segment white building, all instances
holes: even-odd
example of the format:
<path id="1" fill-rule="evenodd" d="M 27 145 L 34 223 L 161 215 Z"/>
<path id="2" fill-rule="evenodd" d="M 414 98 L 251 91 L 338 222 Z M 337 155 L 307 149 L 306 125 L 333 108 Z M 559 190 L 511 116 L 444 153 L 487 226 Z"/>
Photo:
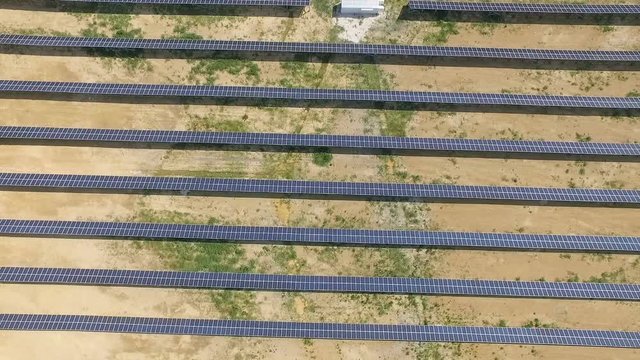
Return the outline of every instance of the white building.
<path id="1" fill-rule="evenodd" d="M 341 14 L 348 15 L 377 15 L 380 11 L 384 9 L 384 0 L 342 0 L 341 7 Z"/>

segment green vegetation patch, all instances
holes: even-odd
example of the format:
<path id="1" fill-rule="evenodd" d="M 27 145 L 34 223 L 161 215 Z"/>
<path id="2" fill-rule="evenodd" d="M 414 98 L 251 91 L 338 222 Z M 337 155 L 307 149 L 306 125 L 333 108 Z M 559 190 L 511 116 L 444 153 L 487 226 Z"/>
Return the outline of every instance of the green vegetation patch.
<path id="1" fill-rule="evenodd" d="M 313 153 L 312 158 L 313 163 L 318 166 L 325 167 L 329 166 L 331 164 L 333 157 L 332 153 L 330 153 L 328 149 L 323 149 L 321 150 Z"/>
<path id="2" fill-rule="evenodd" d="M 353 87 L 357 89 L 387 90 L 392 88 L 392 82 L 390 76 L 386 73 L 376 64 L 346 64 L 345 66 L 344 72 L 349 75 L 354 84 Z"/>
<path id="3" fill-rule="evenodd" d="M 290 245 L 286 246 L 263 246 L 263 254 L 267 255 L 271 257 L 278 270 L 276 271 L 283 273 L 300 273 L 305 268 L 307 264 L 306 260 L 299 258 L 295 247 Z"/>
<path id="4" fill-rule="evenodd" d="M 143 248 L 153 251 L 168 268 L 186 271 L 241 272 L 256 272 L 256 264 L 254 260 L 248 260 L 244 248 L 237 244 L 215 243 L 191 243 L 175 241 L 143 241 L 134 243 L 137 248 Z M 251 292 L 226 291 L 210 291 L 209 295 L 214 306 L 223 315 L 230 318 L 253 318 L 257 308 L 255 301 L 255 294 Z M 129 220 L 137 222 L 166 223 L 203 223 L 191 214 L 174 211 L 157 211 L 149 209 L 142 209 Z M 212 217 L 203 221 L 208 224 L 214 224 L 221 223 L 219 219 Z"/>
<path id="5" fill-rule="evenodd" d="M 260 82 L 260 68 L 255 62 L 238 59 L 205 59 L 201 60 L 190 60 L 192 67 L 188 76 L 189 80 L 197 82 L 202 82 L 206 84 L 215 84 L 217 78 L 217 74 L 221 72 L 225 72 L 232 75 L 243 75 L 250 83 L 256 83 Z"/>
<path id="6" fill-rule="evenodd" d="M 334 0 L 311 0 L 311 4 L 314 10 L 322 17 L 329 18 L 332 16 L 334 6 L 338 3 Z"/>
<path id="7" fill-rule="evenodd" d="M 92 17 L 87 27 L 81 31 L 81 35 L 88 37 L 108 37 L 121 38 L 136 39 L 143 38 L 143 32 L 141 28 L 137 28 L 132 25 L 133 16 L 126 14 L 97 14 Z"/>
<path id="8" fill-rule="evenodd" d="M 284 72 L 284 75 L 278 85 L 285 87 L 319 87 L 321 84 L 324 77 L 324 73 L 326 72 L 326 67 L 316 64 L 309 63 L 305 61 L 292 61 L 288 62 L 283 62 L 280 64 L 281 68 Z"/>
<path id="9" fill-rule="evenodd" d="M 270 153 L 264 155 L 264 159 L 261 171 L 261 176 L 265 178 L 278 179 L 297 179 L 302 178 L 303 171 L 302 173 L 301 160 L 304 154 L 298 153 Z"/>
<path id="10" fill-rule="evenodd" d="M 180 23 L 174 26 L 172 35 L 164 36 L 164 38 L 170 39 L 193 40 L 200 40 L 204 38 L 200 35 L 191 31 L 190 27 L 186 24 Z"/>
<path id="11" fill-rule="evenodd" d="M 431 32 L 425 36 L 423 41 L 425 44 L 438 45 L 447 43 L 450 37 L 450 36 L 459 34 L 457 23 L 447 21 L 439 20 L 433 24 L 432 32 Z"/>
<path id="12" fill-rule="evenodd" d="M 407 128 L 412 118 L 415 114 L 415 111 L 401 110 L 388 110 L 386 111 L 382 111 L 382 120 L 383 120 L 380 132 L 382 135 L 389 136 L 394 136 L 403 137 L 407 136 Z"/>
<path id="13" fill-rule="evenodd" d="M 86 37 L 105 38 L 111 37 L 115 38 L 138 39 L 143 38 L 144 34 L 141 28 L 134 27 L 132 23 L 133 16 L 126 14 L 97 14 L 90 17 L 87 27 L 81 31 L 81 35 Z M 129 72 L 142 71 L 152 71 L 152 66 L 143 56 L 143 51 L 139 50 L 122 50 L 100 49 L 95 49 L 88 52 L 96 56 L 107 57 L 106 62 L 108 66 L 112 66 L 114 62 L 123 65 Z M 77 15 L 81 18 L 86 15 Z"/>

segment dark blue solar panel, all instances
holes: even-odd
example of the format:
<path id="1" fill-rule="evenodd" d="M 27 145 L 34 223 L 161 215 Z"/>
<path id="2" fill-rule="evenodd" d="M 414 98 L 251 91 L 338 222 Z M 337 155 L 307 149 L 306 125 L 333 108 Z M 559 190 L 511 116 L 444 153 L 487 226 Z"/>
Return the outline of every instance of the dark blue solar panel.
<path id="1" fill-rule="evenodd" d="M 171 319 L 72 315 L 0 314 L 0 330 L 37 331 L 72 331 L 157 334 L 219 336 L 329 339 L 346 340 L 375 340 L 429 342 L 454 342 L 580 346 L 634 348 L 640 347 L 640 333 L 636 332 L 593 330 L 486 327 L 363 324 L 311 323 L 241 320 Z"/>
<path id="2" fill-rule="evenodd" d="M 522 49 L 425 46 L 342 43 L 312 43 L 252 41 L 155 39 L 87 38 L 0 34 L 0 45 L 64 48 L 90 48 L 113 49 L 213 51 L 252 52 L 273 52 L 319 54 L 391 55 L 430 57 L 488 58 L 507 59 L 593 61 L 640 61 L 640 51 L 611 51 Z"/>
<path id="3" fill-rule="evenodd" d="M 545 13 L 568 14 L 640 14 L 640 5 L 634 4 L 579 4 L 543 3 L 539 4 L 529 3 L 503 3 L 481 2 L 457 2 L 441 1 L 419 0 L 409 0 L 409 8 L 417 10 L 437 10 L 452 11 L 475 12 L 497 12 L 520 13 Z"/>
<path id="4" fill-rule="evenodd" d="M 211 5 L 248 6 L 292 6 L 301 7 L 309 5 L 310 1 L 308 0 L 60 0 L 61 2 L 74 3 L 99 3 L 122 4 L 140 4 L 163 5 Z"/>
<path id="5" fill-rule="evenodd" d="M 148 240 L 178 240 L 204 242 L 232 242 L 256 244 L 272 244 L 389 247 L 418 247 L 487 250 L 586 252 L 640 254 L 640 237 L 620 236 L 526 234 L 451 232 L 392 230 L 372 230 L 309 228 L 263 227 L 215 225 L 129 223 L 64 221 L 24 220 L 0 219 L 0 235 L 12 236 L 87 238 L 143 239 Z"/>
<path id="6" fill-rule="evenodd" d="M 43 268 L 0 267 L 0 283 L 118 286 L 175 288 L 221 289 L 272 291 L 363 293 L 464 296 L 545 298 L 616 300 L 640 301 L 640 284 L 616 284 L 514 281 L 443 279 L 335 276 L 285 275 L 199 272 L 123 270 Z"/>
<path id="7" fill-rule="evenodd" d="M 144 84 L 119 84 L 1 80 L 0 81 L 0 93 L 63 94 L 118 96 L 204 97 L 208 98 L 257 99 L 270 99 L 304 101 L 317 101 L 321 100 L 332 101 L 365 102 L 390 102 L 436 104 L 471 105 L 539 106 L 548 107 L 616 109 L 640 109 L 640 98 L 636 97 L 559 96 L 549 95 L 499 94 L 473 93 L 424 92 L 414 91 L 325 89 L 307 88 L 279 88 L 240 86 L 198 85 Z"/>
<path id="8" fill-rule="evenodd" d="M 71 141 L 91 144 L 102 143 L 188 144 L 199 145 L 275 146 L 280 147 L 310 147 L 342 149 L 367 149 L 412 151 L 505 153 L 569 155 L 622 156 L 637 157 L 640 162 L 640 144 L 593 143 L 588 142 L 523 141 L 444 138 L 408 138 L 377 136 L 351 136 L 308 134 L 246 133 L 220 132 L 204 132 L 149 130 L 93 129 L 69 128 L 56 128 L 0 126 L 0 140 Z"/>
<path id="9" fill-rule="evenodd" d="M 415 199 L 439 202 L 444 201 L 477 202 L 526 203 L 541 205 L 561 204 L 566 205 L 573 204 L 615 206 L 637 206 L 640 202 L 640 190 L 552 188 L 421 184 L 373 183 L 283 180 L 170 177 L 109 176 L 93 175 L 33 174 L 9 173 L 0 173 L 0 189 L 11 190 L 46 191 L 99 191 L 113 193 L 179 193 L 183 195 L 194 195 L 205 194 L 209 195 L 254 196 L 261 195 L 285 197 L 302 197 L 373 199 Z"/>

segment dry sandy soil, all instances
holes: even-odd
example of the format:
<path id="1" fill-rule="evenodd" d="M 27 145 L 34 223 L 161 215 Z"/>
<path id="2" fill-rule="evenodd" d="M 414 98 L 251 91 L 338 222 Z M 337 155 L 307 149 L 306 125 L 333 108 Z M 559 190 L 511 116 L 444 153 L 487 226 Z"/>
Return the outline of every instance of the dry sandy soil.
<path id="1" fill-rule="evenodd" d="M 338 226 L 516 232 L 640 235 L 639 210 L 625 209 L 449 204 L 410 204 L 328 201 L 0 192 L 1 218 L 185 221 L 206 222 L 212 218 L 231 224 L 301 226 Z M 244 152 L 8 146 L 0 144 L 0 171 L 87 174 L 240 176 L 360 181 L 410 181 L 492 185 L 606 187 L 640 188 L 640 164 L 560 161 L 335 155 L 329 167 L 314 165 L 311 154 L 271 154 Z M 403 130 L 410 136 L 567 140 L 589 137 L 594 141 L 631 142 L 640 140 L 639 119 L 601 116 L 418 111 L 401 113 L 348 109 L 264 108 L 208 105 L 147 105 L 0 99 L 0 124 L 73 127 L 177 129 L 201 128 L 198 117 L 208 119 L 213 130 L 230 123 L 250 131 L 355 134 L 379 134 L 395 120 L 407 121 Z M 0 335 L 0 359 L 64 358 L 69 359 L 254 359 L 309 358 L 322 359 L 489 358 L 638 359 L 640 352 L 632 350 L 486 345 L 457 345 L 218 338 L 69 333 L 13 333 Z M 233 299 L 252 307 L 252 312 L 238 317 L 308 321 L 359 321 L 389 323 L 426 323 L 521 326 L 535 319 L 556 327 L 639 330 L 640 308 L 637 304 L 616 302 L 496 299 L 260 293 Z M 285 257 L 280 247 L 243 246 L 245 261 L 255 260 L 257 271 L 312 274 L 397 275 L 521 280 L 605 277 L 612 281 L 639 282 L 638 256 L 458 251 L 287 248 Z M 301 75 L 277 63 L 255 61 L 260 78 L 220 70 L 215 83 L 277 85 L 288 76 L 304 86 L 362 87 L 362 78 L 373 74 L 395 89 L 600 95 L 623 96 L 640 88 L 640 71 L 544 70 L 480 67 L 390 65 L 363 67 L 315 63 L 305 66 Z M 216 302 L 216 293 L 176 290 L 1 285 L 0 312 L 52 313 L 211 318 L 231 316 L 227 303 Z M 0 265 L 146 269 L 182 268 L 207 269 L 188 258 L 185 265 L 174 258 L 180 249 L 121 241 L 54 239 L 1 238 Z M 189 83 L 206 81 L 200 74 L 189 76 L 195 63 L 177 59 L 149 59 L 133 69 L 126 62 L 99 58 L 0 54 L 0 78 L 98 82 Z M 640 27 L 515 24 L 488 27 L 459 23 L 446 44 L 455 45 L 592 49 L 640 49 Z M 141 28 L 145 37 L 169 36 L 180 23 L 206 38 L 324 41 L 330 38 L 333 21 L 311 9 L 298 18 L 266 17 L 227 17 L 139 15 L 130 19 L 131 28 Z M 95 17 L 51 11 L 9 10 L 0 8 L 1 27 L 4 32 L 50 33 L 57 30 L 76 35 L 88 27 Z M 419 44 L 439 26 L 430 22 L 393 22 L 391 13 L 373 26 L 365 40 Z M 411 271 L 398 273 L 398 265 L 405 266 Z"/>

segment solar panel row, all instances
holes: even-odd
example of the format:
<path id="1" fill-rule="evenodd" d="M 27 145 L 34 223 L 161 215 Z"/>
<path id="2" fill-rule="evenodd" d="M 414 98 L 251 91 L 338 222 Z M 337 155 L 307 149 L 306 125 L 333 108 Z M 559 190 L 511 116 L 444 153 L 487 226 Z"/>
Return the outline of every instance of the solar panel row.
<path id="1" fill-rule="evenodd" d="M 640 301 L 640 284 L 616 284 L 514 281 L 478 280 L 370 277 L 286 275 L 196 272 L 87 269 L 0 267 L 0 283 L 29 284 L 48 284 L 180 288 L 219 289 L 274 291 L 400 294 L 460 296 L 547 298 L 615 300 Z"/>
<path id="2" fill-rule="evenodd" d="M 173 5 L 205 5 L 228 6 L 288 6 L 301 7 L 308 6 L 311 0 L 59 0 L 64 3 L 98 3 L 121 4 Z"/>
<path id="3" fill-rule="evenodd" d="M 105 143 L 185 144 L 198 145 L 274 146 L 279 147 L 302 147 L 344 149 L 373 149 L 393 151 L 456 152 L 464 152 L 534 154 L 575 155 L 616 156 L 633 157 L 640 157 L 640 144 L 628 144 L 577 142 L 495 140 L 444 138 L 414 138 L 375 136 L 351 136 L 307 134 L 249 133 L 172 131 L 158 130 L 85 129 L 81 128 L 54 128 L 11 126 L 0 126 L 0 139 L 6 140 L 59 141 L 70 141 L 90 144 Z"/>
<path id="4" fill-rule="evenodd" d="M 98 191 L 112 193 L 179 193 L 183 195 L 212 195 L 253 196 L 260 195 L 284 197 L 307 197 L 369 199 L 412 199 L 434 201 L 522 203 L 542 205 L 558 204 L 567 205 L 637 206 L 640 202 L 640 190 L 514 187 L 419 184 L 373 183 L 253 179 L 229 179 L 174 177 L 151 177 L 45 174 L 0 173 L 0 189 L 10 190 L 45 191 Z"/>
<path id="5" fill-rule="evenodd" d="M 326 54 L 383 55 L 425 57 L 493 58 L 498 59 L 552 60 L 583 61 L 640 61 L 640 51 L 611 51 L 523 49 L 425 46 L 368 44 L 348 43 L 310 43 L 288 42 L 253 41 L 199 40 L 99 38 L 65 37 L 26 35 L 0 34 L 0 45 L 6 45 L 26 47 L 73 48 L 82 48 L 150 50 L 227 51 L 232 52 L 274 52 L 312 54 Z"/>
<path id="6" fill-rule="evenodd" d="M 510 94 L 462 93 L 374 90 L 325 89 L 307 88 L 279 88 L 240 86 L 150 84 L 125 84 L 91 83 L 0 80 L 0 93 L 61 94 L 116 96 L 200 97 L 211 98 L 254 99 L 270 99 L 302 101 L 390 102 L 431 104 L 474 105 L 532 106 L 537 107 L 586 108 L 609 109 L 640 109 L 640 98 L 629 97 L 567 96 Z"/>
<path id="7" fill-rule="evenodd" d="M 467 2 L 420 0 L 409 0 L 409 9 L 420 10 L 452 11 L 471 12 L 496 12 L 519 13 L 543 13 L 566 14 L 640 14 L 640 5 L 634 4 L 582 4 L 542 3 L 538 4 L 532 3 L 500 3 L 481 1 L 483 2 Z"/>
<path id="8" fill-rule="evenodd" d="M 147 318 L 71 315 L 9 314 L 0 314 L 0 330 L 43 331 L 75 331 L 121 333 L 165 334 L 180 335 L 261 337 L 354 340 L 374 340 L 428 342 L 453 342 L 577 346 L 635 348 L 640 347 L 640 333 L 619 331 L 523 328 L 404 325 L 369 324 L 307 323 L 243 320 L 222 320 Z"/>
<path id="9" fill-rule="evenodd" d="M 261 244 L 318 245 L 341 246 L 397 247 L 418 247 L 487 250 L 583 252 L 640 254 L 640 237 L 588 235 L 568 235 L 487 233 L 386 230 L 267 227 L 212 225 L 134 223 L 61 221 L 0 219 L 0 235 L 11 236 L 87 238 L 139 239 L 152 240 L 176 240 L 206 242 L 231 242 Z"/>

